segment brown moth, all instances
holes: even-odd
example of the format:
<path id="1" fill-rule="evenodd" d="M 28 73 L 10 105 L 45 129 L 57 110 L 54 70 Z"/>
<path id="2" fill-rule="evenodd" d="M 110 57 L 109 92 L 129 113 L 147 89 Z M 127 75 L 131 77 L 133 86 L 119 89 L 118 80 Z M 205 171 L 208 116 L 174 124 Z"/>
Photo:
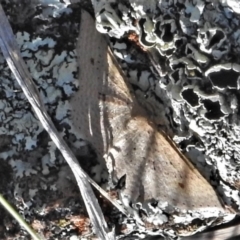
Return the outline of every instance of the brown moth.
<path id="1" fill-rule="evenodd" d="M 160 202 L 168 202 L 169 204 L 182 210 L 199 210 L 205 208 L 215 208 L 222 212 L 225 211 L 213 188 L 189 161 L 166 139 L 162 133 L 158 131 L 157 127 L 151 120 L 148 114 L 139 104 L 129 89 L 132 89 L 125 80 L 122 72 L 107 46 L 107 43 L 103 36 L 95 30 L 94 22 L 88 14 L 83 13 L 81 22 L 81 26 L 77 49 L 79 68 L 79 92 L 71 101 L 72 106 L 74 106 L 75 112 L 72 120 L 74 124 L 85 137 L 94 147 L 100 159 L 105 159 L 110 177 L 110 184 L 117 184 L 122 177 L 126 175 L 125 185 L 121 191 L 121 196 L 134 203 L 139 202 L 143 203 L 154 199 Z"/>

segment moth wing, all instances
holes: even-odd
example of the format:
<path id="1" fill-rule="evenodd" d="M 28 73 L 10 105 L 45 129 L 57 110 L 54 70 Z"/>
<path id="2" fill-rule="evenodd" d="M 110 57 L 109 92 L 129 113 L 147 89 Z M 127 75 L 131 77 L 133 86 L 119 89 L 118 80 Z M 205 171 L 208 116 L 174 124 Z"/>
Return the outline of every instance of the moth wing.
<path id="1" fill-rule="evenodd" d="M 99 159 L 103 156 L 105 150 L 101 130 L 100 118 L 99 99 L 98 94 L 103 85 L 103 79 L 108 68 L 107 57 L 107 53 L 108 47 L 106 41 L 103 37 L 95 28 L 94 20 L 88 14 L 84 14 L 81 19 L 81 24 L 80 31 L 76 48 L 78 60 L 78 74 L 79 90 L 70 100 L 73 112 L 71 118 L 72 124 L 74 127 L 73 131 L 78 133 L 83 139 L 89 141 L 93 145 L 97 152 Z"/>
<path id="2" fill-rule="evenodd" d="M 106 39 L 95 28 L 95 24 L 92 18 L 88 15 L 83 15 L 77 46 L 78 65 L 79 71 L 79 90 L 70 100 L 73 112 L 71 119 L 74 127 L 74 131 L 78 132 L 84 140 L 88 140 L 93 146 L 97 153 L 99 160 L 106 153 L 111 143 L 111 135 L 109 129 L 110 126 L 104 114 L 104 107 L 106 107 L 103 100 L 105 99 L 115 99 L 115 104 L 119 103 L 114 110 L 115 115 L 121 115 L 130 116 L 125 112 L 129 113 L 131 108 L 132 98 L 130 93 L 119 72 L 109 51 Z M 119 118 L 115 117 L 117 127 L 120 123 Z M 82 22 L 87 20 L 87 25 Z M 124 105 L 120 107 L 120 102 Z"/>
<path id="3" fill-rule="evenodd" d="M 112 146 L 108 146 L 108 165 L 110 172 L 112 172 L 112 179 L 116 181 L 126 174 L 126 186 L 122 193 L 129 197 L 133 201 L 138 201 L 143 202 L 153 199 L 168 203 L 181 209 L 195 209 L 215 207 L 224 211 L 216 193 L 212 187 L 191 163 L 190 161 L 181 154 L 174 145 L 169 142 L 162 133 L 158 131 L 156 125 L 151 122 L 148 115 L 131 94 L 129 90 L 131 88 L 124 79 L 124 75 L 121 73 L 121 69 L 116 68 L 117 64 L 110 55 L 108 59 L 109 66 L 113 66 L 108 70 L 114 72 L 109 74 L 107 90 L 109 94 L 105 95 L 105 99 L 101 113 L 105 118 L 109 125 Z M 128 97 L 122 101 L 122 92 L 126 92 Z"/>

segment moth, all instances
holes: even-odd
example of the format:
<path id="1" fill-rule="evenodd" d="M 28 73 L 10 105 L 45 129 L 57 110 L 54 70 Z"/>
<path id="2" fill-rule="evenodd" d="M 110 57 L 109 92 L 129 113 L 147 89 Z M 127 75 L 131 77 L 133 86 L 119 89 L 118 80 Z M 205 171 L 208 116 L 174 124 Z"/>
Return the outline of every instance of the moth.
<path id="1" fill-rule="evenodd" d="M 191 163 L 188 159 L 184 157 L 168 139 L 160 132 L 148 113 L 139 103 L 132 92 L 131 88 L 113 55 L 108 47 L 106 39 L 99 33 L 95 29 L 94 22 L 88 14 L 82 14 L 81 26 L 77 49 L 79 69 L 79 92 L 71 99 L 71 103 L 74 108 L 74 115 L 72 119 L 74 125 L 94 147 L 97 153 L 99 159 L 104 160 L 109 173 L 109 186 L 115 186 L 119 184 L 120 180 L 125 179 L 124 183 L 120 191 L 119 197 L 128 208 L 132 203 L 161 202 L 167 202 L 168 204 L 181 210 L 196 210 L 214 208 L 220 212 L 226 212 L 216 193 L 212 187 Z"/>

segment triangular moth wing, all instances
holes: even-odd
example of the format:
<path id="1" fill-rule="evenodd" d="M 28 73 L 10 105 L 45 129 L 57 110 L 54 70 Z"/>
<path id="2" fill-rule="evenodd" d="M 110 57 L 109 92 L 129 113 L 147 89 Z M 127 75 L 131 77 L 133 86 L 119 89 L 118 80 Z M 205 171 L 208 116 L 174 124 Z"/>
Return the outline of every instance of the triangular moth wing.
<path id="1" fill-rule="evenodd" d="M 117 103 L 116 96 L 111 101 L 111 96 L 107 95 L 108 100 L 104 101 L 104 108 L 101 108 L 102 112 L 101 115 L 105 117 L 109 123 L 112 130 L 112 147 L 108 152 L 108 161 L 112 161 L 112 168 L 114 179 L 117 180 L 126 174 L 126 185 L 121 194 L 123 198 L 127 198 L 129 202 L 144 202 L 155 199 L 159 201 L 166 202 L 181 209 L 199 209 L 212 207 L 224 211 L 223 207 L 211 185 L 203 177 L 193 166 L 187 159 L 182 156 L 179 152 L 165 137 L 162 133 L 157 130 L 157 126 L 151 122 L 150 118 L 133 97 L 130 105 L 129 112 L 125 112 L 125 115 L 118 115 L 117 110 L 127 104 L 125 102 Z M 118 64 L 114 60 L 112 56 L 108 57 L 109 66 L 113 66 L 109 71 L 108 81 L 111 81 L 111 76 L 118 80 L 119 86 L 123 86 L 125 82 L 124 77 L 120 70 L 114 65 Z M 121 125 L 119 123 L 121 116 L 123 120 Z M 115 88 L 113 92 L 118 92 Z M 113 87 L 117 88 L 116 83 Z"/>

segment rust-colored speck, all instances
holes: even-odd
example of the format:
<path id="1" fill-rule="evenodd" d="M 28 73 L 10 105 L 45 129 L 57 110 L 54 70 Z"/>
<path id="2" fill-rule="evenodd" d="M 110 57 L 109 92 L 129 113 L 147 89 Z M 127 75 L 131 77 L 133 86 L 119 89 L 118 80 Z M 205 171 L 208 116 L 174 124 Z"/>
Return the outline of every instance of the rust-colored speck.
<path id="1" fill-rule="evenodd" d="M 140 44 L 139 40 L 139 36 L 134 32 L 130 33 L 128 35 L 128 40 L 134 43 L 138 46 L 144 51 L 146 51 L 146 49 Z"/>
<path id="2" fill-rule="evenodd" d="M 183 190 L 185 187 L 183 183 L 178 183 L 178 184 Z"/>
<path id="3" fill-rule="evenodd" d="M 89 218 L 85 217 L 87 216 L 82 215 L 79 215 L 75 216 L 71 216 L 69 219 L 69 220 L 76 228 L 79 234 L 83 235 L 90 234 L 91 232 L 91 224 Z"/>

